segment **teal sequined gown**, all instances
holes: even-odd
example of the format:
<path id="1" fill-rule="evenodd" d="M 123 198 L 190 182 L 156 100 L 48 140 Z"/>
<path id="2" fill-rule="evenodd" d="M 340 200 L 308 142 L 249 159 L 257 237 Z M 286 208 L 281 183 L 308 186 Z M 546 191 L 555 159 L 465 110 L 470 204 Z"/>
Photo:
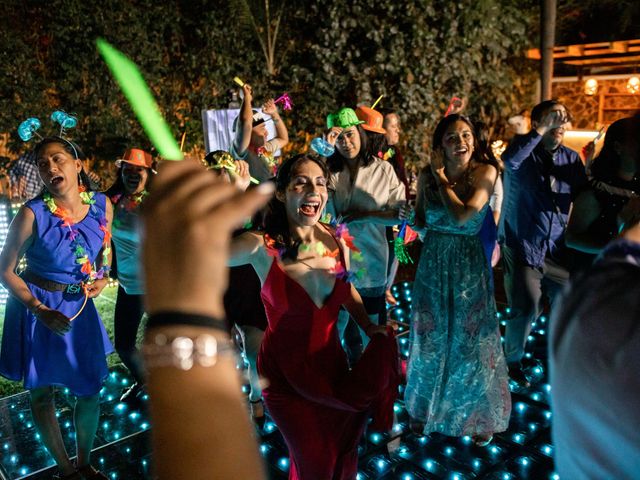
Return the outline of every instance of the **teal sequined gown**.
<path id="1" fill-rule="evenodd" d="M 489 269 L 478 233 L 488 209 L 487 205 L 462 226 L 456 225 L 442 205 L 430 203 L 425 212 L 427 231 L 414 283 L 411 322 L 411 343 L 405 394 L 406 407 L 412 418 L 425 423 L 424 433 L 437 432 L 451 436 L 486 434 L 504 431 L 508 428 L 511 404 L 506 363 L 502 350 L 493 289 Z"/>

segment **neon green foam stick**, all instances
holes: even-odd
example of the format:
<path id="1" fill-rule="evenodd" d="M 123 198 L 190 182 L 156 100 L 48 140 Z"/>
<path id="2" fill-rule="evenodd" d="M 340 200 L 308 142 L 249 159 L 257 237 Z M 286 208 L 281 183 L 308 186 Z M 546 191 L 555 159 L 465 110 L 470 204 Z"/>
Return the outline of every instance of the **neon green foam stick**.
<path id="1" fill-rule="evenodd" d="M 168 125 L 162 116 L 157 104 L 154 99 L 151 91 L 135 63 L 118 50 L 103 39 L 98 38 L 96 42 L 98 49 L 130 104 L 147 135 L 163 158 L 169 160 L 183 160 L 183 154 Z"/>

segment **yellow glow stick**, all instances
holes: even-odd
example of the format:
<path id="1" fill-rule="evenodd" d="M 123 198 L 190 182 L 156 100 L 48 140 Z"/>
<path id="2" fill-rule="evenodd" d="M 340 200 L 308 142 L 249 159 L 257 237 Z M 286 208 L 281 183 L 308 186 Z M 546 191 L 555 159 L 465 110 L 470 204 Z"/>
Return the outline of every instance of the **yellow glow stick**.
<path id="1" fill-rule="evenodd" d="M 375 109 L 375 107 L 383 97 L 385 95 L 380 95 L 378 98 L 371 107 L 371 109 Z"/>
<path id="2" fill-rule="evenodd" d="M 230 171 L 231 174 L 237 175 L 237 167 L 227 166 L 228 165 L 223 165 L 223 169 L 224 168 Z M 255 178 L 250 176 L 250 182 L 255 184 L 259 184 L 260 182 Z"/>
<path id="3" fill-rule="evenodd" d="M 181 152 L 184 152 L 184 149 L 183 149 L 186 137 L 186 129 L 183 133 L 181 140 L 180 149 Z"/>
<path id="4" fill-rule="evenodd" d="M 233 79 L 234 82 L 241 87 L 245 86 L 244 85 L 244 82 L 238 77 L 236 75 Z"/>
<path id="5" fill-rule="evenodd" d="M 228 153 L 222 157 L 222 159 L 218 161 L 218 165 L 211 168 L 217 169 L 226 168 L 232 175 L 237 175 L 238 167 L 234 161 Z M 261 183 L 255 178 L 250 176 L 250 182 L 256 184 Z"/>

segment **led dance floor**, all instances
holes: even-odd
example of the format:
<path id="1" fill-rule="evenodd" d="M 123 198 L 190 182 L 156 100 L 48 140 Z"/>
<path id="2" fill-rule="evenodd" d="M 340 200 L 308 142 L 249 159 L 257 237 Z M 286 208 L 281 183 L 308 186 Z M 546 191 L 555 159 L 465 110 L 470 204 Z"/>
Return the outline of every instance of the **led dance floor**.
<path id="1" fill-rule="evenodd" d="M 369 433 L 361 443 L 358 480 L 464 480 L 468 479 L 501 480 L 529 479 L 534 480 L 555 480 L 559 478 L 553 471 L 553 448 L 550 437 L 549 386 L 547 382 L 546 352 L 547 320 L 542 316 L 534 326 L 528 342 L 525 366 L 533 387 L 522 389 L 511 383 L 513 408 L 508 431 L 494 436 L 493 442 L 484 448 L 473 445 L 470 438 L 452 438 L 437 434 L 419 437 L 409 432 L 407 415 L 402 400 L 402 387 L 395 407 L 397 422 L 391 433 Z M 113 370 L 103 388 L 101 418 L 92 462 L 112 479 L 151 479 L 150 426 L 146 408 L 132 410 L 117 400 L 130 381 L 124 370 Z M 0 400 L 0 479 L 49 479 L 56 470 L 50 457 L 40 442 L 31 418 L 28 395 L 24 393 Z M 288 470 L 287 449 L 275 424 L 267 421 L 259 434 L 260 450 L 267 465 L 270 478 L 274 480 L 286 479 Z M 406 325 L 410 302 L 410 284 L 404 283 L 392 287 L 399 304 L 390 310 L 390 319 L 400 322 L 399 343 L 401 354 L 406 355 L 408 339 Z M 61 390 L 56 399 L 64 437 L 70 452 L 74 450 L 74 435 L 71 422 L 73 399 Z"/>

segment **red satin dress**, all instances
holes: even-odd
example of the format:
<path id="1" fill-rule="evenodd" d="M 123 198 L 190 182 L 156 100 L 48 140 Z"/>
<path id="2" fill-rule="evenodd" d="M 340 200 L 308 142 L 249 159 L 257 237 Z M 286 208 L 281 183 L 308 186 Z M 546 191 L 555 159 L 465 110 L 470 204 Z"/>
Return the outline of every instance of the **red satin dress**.
<path id="1" fill-rule="evenodd" d="M 338 312 L 342 304 L 350 295 L 350 284 L 341 279 L 336 279 L 333 290 L 322 308 L 318 308 L 303 287 L 284 272 L 278 260 L 274 259 L 261 292 L 269 324 L 258 357 L 258 370 L 269 382 L 269 387 L 262 391 L 266 406 L 288 445 L 290 458 L 289 480 L 353 480 L 357 475 L 358 445 L 369 416 L 373 416 L 372 428 L 382 431 L 391 428 L 393 417 L 393 403 L 396 398 L 399 374 L 397 345 L 391 328 L 388 335 L 374 335 L 356 366 L 349 370 L 345 353 L 340 343 L 337 325 Z"/>

